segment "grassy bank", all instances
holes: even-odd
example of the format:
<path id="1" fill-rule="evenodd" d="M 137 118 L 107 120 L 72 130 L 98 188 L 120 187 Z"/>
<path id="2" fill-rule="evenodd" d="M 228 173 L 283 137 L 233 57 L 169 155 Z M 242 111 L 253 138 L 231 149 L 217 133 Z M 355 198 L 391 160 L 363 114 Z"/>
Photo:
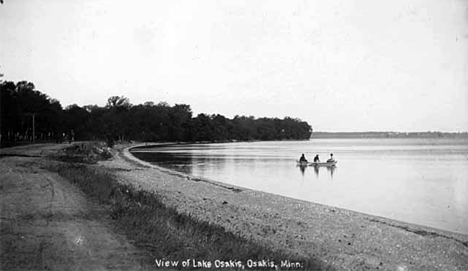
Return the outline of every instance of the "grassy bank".
<path id="1" fill-rule="evenodd" d="M 163 259 L 180 262 L 189 259 L 194 259 L 190 266 L 199 261 L 209 262 L 213 265 L 209 269 L 215 269 L 215 264 L 219 264 L 240 261 L 235 267 L 243 267 L 247 269 L 258 269 L 274 270 L 273 263 L 280 267 L 282 262 L 297 263 L 292 266 L 282 266 L 281 270 L 331 270 L 321 261 L 314 258 L 303 258 L 284 251 L 275 251 L 259 244 L 252 240 L 248 240 L 227 231 L 223 227 L 205 222 L 186 214 L 178 213 L 176 209 L 165 205 L 157 195 L 153 193 L 136 189 L 130 186 L 119 183 L 113 174 L 106 169 L 80 162 L 80 154 L 86 157 L 93 156 L 81 148 L 75 148 L 65 151 L 61 160 L 69 162 L 59 164 L 55 170 L 63 177 L 73 182 L 88 196 L 107 208 L 110 216 L 129 238 L 133 240 L 137 246 L 151 252 L 153 260 Z M 259 262 L 268 266 L 263 267 L 253 266 L 256 262 L 257 266 Z M 97 150 L 93 147 L 85 147 L 89 150 Z M 183 268 L 181 262 L 176 268 Z"/>

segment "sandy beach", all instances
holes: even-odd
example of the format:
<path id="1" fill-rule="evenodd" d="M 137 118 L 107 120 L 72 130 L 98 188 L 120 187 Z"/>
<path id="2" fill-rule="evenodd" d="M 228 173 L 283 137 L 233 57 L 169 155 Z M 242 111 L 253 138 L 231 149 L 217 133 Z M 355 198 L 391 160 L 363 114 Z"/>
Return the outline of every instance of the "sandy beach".
<path id="1" fill-rule="evenodd" d="M 275 249 L 284 250 L 300 255 L 317 257 L 339 270 L 468 270 L 468 236 L 396 221 L 346 210 L 293 199 L 211 181 L 199 179 L 152 165 L 141 161 L 132 156 L 129 150 L 132 146 L 117 146 L 115 154 L 111 159 L 99 162 L 96 166 L 111 170 L 121 183 L 130 184 L 137 188 L 153 192 L 161 197 L 165 204 L 175 207 L 178 211 L 221 226 L 234 233 Z M 0 167 L 2 175 L 1 188 L 1 253 L 2 267 L 6 270 L 61 270 L 66 267 L 75 270 L 152 270 L 140 264 L 147 254 L 116 230 L 108 219 L 102 216 L 103 212 L 90 201 L 74 185 L 46 168 L 53 162 L 49 157 L 68 145 L 45 144 L 5 149 L 1 152 Z"/>
<path id="2" fill-rule="evenodd" d="M 369 269 L 390 270 L 468 270 L 468 236 L 355 212 L 251 190 L 211 181 L 199 179 L 152 165 L 137 159 L 128 151 L 132 148 L 128 147 L 123 149 L 110 161 L 101 162 L 102 166 L 114 169 L 121 181 L 142 189 L 152 191 L 163 197 L 166 203 L 175 207 L 180 211 L 220 225 L 233 232 L 278 249 L 288 249 L 303 255 L 315 255 L 340 270 L 365 270 Z"/>

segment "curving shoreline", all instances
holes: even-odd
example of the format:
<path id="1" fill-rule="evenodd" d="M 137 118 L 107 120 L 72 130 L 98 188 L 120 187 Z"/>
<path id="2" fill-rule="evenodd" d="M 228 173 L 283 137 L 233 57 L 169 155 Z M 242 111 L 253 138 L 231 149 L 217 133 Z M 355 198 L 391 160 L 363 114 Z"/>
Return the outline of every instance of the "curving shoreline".
<path id="1" fill-rule="evenodd" d="M 302 255 L 315 255 L 340 270 L 360 270 L 368 268 L 384 270 L 446 270 L 468 270 L 468 236 L 355 212 L 342 209 L 293 199 L 211 181 L 203 180 L 141 161 L 130 154 L 129 149 L 145 145 L 140 144 L 120 149 L 118 154 L 110 161 L 99 162 L 103 166 L 115 170 L 120 180 L 145 190 L 153 191 L 161 196 L 167 204 L 176 207 L 178 211 L 190 214 L 203 220 L 218 224 L 233 232 L 261 243 L 280 249 L 286 249 Z"/>

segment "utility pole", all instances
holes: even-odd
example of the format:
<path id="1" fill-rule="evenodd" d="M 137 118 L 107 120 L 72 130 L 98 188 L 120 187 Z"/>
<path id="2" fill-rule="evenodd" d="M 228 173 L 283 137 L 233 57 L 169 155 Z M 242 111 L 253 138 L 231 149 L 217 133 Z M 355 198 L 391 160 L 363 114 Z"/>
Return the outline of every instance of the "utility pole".
<path id="1" fill-rule="evenodd" d="M 35 117 L 36 113 L 27 113 L 24 115 L 28 116 L 32 116 L 32 140 L 34 144 L 35 141 Z"/>
<path id="2" fill-rule="evenodd" d="M 33 114 L 32 117 L 32 124 L 33 128 L 32 126 L 33 130 L 32 128 L 33 134 L 33 144 L 35 141 L 35 114 Z"/>

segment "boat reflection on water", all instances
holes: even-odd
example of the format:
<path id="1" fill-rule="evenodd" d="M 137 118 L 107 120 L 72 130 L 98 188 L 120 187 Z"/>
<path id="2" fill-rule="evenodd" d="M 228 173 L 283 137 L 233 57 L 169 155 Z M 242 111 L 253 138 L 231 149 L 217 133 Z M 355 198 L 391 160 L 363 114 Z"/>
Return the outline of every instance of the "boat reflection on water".
<path id="1" fill-rule="evenodd" d="M 298 165 L 299 168 L 303 176 L 305 175 L 305 171 L 308 166 L 306 165 Z"/>
<path id="2" fill-rule="evenodd" d="M 319 174 L 320 170 L 321 167 L 317 166 L 308 166 L 298 165 L 298 166 L 303 176 L 305 175 L 306 168 L 308 167 L 312 167 L 317 178 L 319 178 Z M 333 176 L 336 169 L 336 166 L 327 166 L 326 168 L 330 175 L 333 180 Z"/>
<path id="3" fill-rule="evenodd" d="M 327 167 L 327 170 L 330 174 L 331 178 L 333 178 L 333 175 L 336 168 L 336 166 L 329 166 L 331 167 Z"/>
<path id="4" fill-rule="evenodd" d="M 317 178 L 319 177 L 319 168 L 321 168 L 317 166 L 313 166 L 315 174 L 316 174 Z"/>

